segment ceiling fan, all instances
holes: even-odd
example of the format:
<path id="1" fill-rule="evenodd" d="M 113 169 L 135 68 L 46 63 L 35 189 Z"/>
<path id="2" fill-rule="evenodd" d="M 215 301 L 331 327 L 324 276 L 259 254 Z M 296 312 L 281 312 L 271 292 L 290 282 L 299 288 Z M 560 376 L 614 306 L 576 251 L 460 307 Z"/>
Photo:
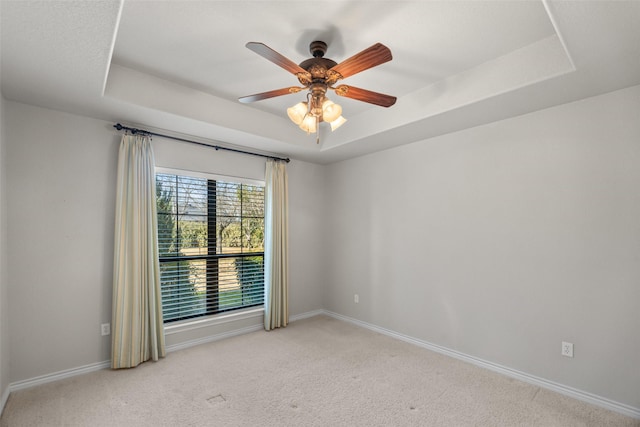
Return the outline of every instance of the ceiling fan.
<path id="1" fill-rule="evenodd" d="M 370 47 L 339 63 L 324 57 L 328 45 L 322 41 L 313 41 L 310 45 L 310 52 L 313 57 L 303 61 L 299 65 L 262 43 L 256 42 L 247 42 L 246 47 L 289 72 L 295 75 L 302 86 L 292 86 L 238 98 L 241 103 L 248 103 L 307 90 L 307 101 L 299 103 L 287 110 L 290 119 L 302 129 L 308 133 L 317 132 L 320 122 L 329 122 L 333 131 L 347 120 L 342 117 L 342 108 L 328 99 L 326 95 L 328 89 L 333 90 L 337 95 L 385 107 L 389 107 L 395 104 L 396 97 L 344 84 L 334 86 L 338 81 L 391 60 L 391 51 L 381 43 L 377 43 Z"/>

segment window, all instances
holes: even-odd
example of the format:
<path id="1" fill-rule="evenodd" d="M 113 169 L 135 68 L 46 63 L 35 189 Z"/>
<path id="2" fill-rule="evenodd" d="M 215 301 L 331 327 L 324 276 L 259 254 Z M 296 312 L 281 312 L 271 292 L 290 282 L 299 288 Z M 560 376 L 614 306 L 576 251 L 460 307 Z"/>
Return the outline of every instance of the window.
<path id="1" fill-rule="evenodd" d="M 239 179 L 186 173 L 181 170 L 180 174 L 156 173 L 159 255 L 164 323 L 249 307 L 262 305 L 264 285 L 264 185 L 256 183 L 234 182 Z"/>

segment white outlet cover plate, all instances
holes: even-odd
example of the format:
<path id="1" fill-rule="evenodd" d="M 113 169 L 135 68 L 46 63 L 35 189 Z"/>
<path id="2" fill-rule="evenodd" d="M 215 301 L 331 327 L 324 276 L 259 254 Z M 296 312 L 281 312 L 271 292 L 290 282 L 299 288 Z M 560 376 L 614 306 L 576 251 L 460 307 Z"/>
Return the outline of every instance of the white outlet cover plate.
<path id="1" fill-rule="evenodd" d="M 566 342 L 562 342 L 562 346 L 561 353 L 563 356 L 569 357 L 573 357 L 573 343 Z"/>
<path id="2" fill-rule="evenodd" d="M 103 336 L 110 335 L 110 324 L 108 323 L 101 325 L 101 335 Z"/>

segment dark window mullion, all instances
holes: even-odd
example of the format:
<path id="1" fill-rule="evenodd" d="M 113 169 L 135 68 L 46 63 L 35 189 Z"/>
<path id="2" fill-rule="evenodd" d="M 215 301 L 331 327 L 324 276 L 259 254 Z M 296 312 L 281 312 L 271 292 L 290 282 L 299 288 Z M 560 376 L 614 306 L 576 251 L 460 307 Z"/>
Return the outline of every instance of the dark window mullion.
<path id="1" fill-rule="evenodd" d="M 175 227 L 176 232 L 175 239 L 174 243 L 176 252 L 179 255 L 181 251 L 180 238 L 180 225 L 179 218 L 180 220 L 179 209 L 180 189 L 179 178 L 177 175 L 175 178 L 175 209 L 174 213 Z M 182 268 L 183 263 L 179 262 L 176 265 L 178 285 L 178 289 L 179 295 L 177 298 L 178 302 L 178 311 L 181 316 L 182 310 L 183 296 L 180 288 L 182 287 L 181 278 L 183 277 Z"/>
<path id="2" fill-rule="evenodd" d="M 244 221 L 243 210 L 244 198 L 243 191 L 244 187 L 243 184 L 239 184 L 240 204 L 240 210 L 239 214 L 240 220 L 240 252 L 243 253 L 244 251 Z M 240 265 L 238 268 L 238 260 L 236 260 L 236 269 L 240 271 L 241 277 L 244 273 L 244 264 L 243 260 L 239 260 Z M 244 304 L 244 295 L 245 291 L 243 283 L 241 281 L 240 288 L 240 296 L 243 306 Z"/>
<path id="3" fill-rule="evenodd" d="M 216 180 L 207 180 L 207 209 L 208 213 L 207 240 L 207 253 L 210 255 L 215 255 L 217 246 L 217 222 L 216 211 L 217 207 L 216 202 L 217 195 Z M 206 287 L 207 305 L 207 313 L 215 313 L 219 311 L 219 262 L 217 257 L 207 259 L 207 283 Z"/>

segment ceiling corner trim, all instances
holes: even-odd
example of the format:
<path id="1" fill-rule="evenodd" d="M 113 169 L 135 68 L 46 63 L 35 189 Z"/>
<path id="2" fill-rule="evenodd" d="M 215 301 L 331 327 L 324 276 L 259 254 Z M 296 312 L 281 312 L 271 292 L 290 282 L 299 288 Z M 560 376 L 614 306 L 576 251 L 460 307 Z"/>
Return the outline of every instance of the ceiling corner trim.
<path id="1" fill-rule="evenodd" d="M 551 9 L 550 0 L 541 0 L 550 21 L 558 38 L 560 43 L 564 50 L 567 58 L 574 72 L 576 69 L 575 63 L 566 43 L 558 24 L 553 13 Z"/>
<path id="2" fill-rule="evenodd" d="M 123 9 L 124 4 L 124 0 L 119 0 L 118 10 L 117 12 L 112 38 L 110 43 L 107 63 L 105 71 L 103 78 L 101 95 L 105 97 L 105 93 L 111 65 L 116 41 L 121 20 Z"/>

